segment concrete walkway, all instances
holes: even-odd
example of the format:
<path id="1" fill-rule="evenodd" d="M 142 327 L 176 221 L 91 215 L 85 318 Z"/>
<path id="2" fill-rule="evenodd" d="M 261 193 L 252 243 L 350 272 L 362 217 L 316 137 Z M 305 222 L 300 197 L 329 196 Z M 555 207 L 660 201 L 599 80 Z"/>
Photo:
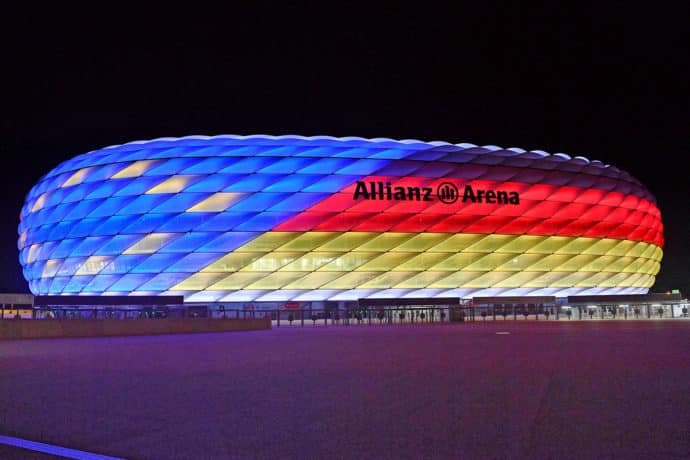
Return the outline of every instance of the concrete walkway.
<path id="1" fill-rule="evenodd" d="M 387 327 L 295 327 L 253 332 L 117 338 L 53 339 L 0 342 L 0 434 L 128 459 L 397 459 L 572 458 L 675 459 L 690 458 L 690 321 L 498 322 Z"/>

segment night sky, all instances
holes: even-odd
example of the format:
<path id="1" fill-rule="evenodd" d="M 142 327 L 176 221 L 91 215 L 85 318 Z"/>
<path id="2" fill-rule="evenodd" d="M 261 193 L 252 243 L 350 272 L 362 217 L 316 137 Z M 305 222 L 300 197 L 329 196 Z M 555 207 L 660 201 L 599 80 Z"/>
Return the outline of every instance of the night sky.
<path id="1" fill-rule="evenodd" d="M 19 214 L 26 192 L 49 170 L 72 156 L 110 145 L 169 136 L 233 134 L 288 134 L 378 137 L 477 143 L 566 153 L 614 165 L 638 178 L 657 198 L 665 229 L 665 253 L 653 293 L 679 288 L 685 295 L 690 291 L 690 177 L 684 164 L 690 152 L 690 66 L 688 62 L 690 6 L 667 8 L 661 3 L 610 2 L 590 8 L 579 2 L 572 9 L 555 2 L 508 6 L 477 2 L 453 9 L 422 1 L 407 9 L 394 1 L 388 7 L 347 3 L 326 9 L 253 2 L 244 7 L 229 1 L 222 7 L 178 6 L 175 2 L 156 8 L 127 8 L 119 6 L 64 7 L 58 4 L 16 7 L 2 14 L 2 110 L 0 147 L 5 169 L 0 207 L 5 217 L 0 223 L 0 292 L 29 292 L 19 265 L 16 245 Z"/>

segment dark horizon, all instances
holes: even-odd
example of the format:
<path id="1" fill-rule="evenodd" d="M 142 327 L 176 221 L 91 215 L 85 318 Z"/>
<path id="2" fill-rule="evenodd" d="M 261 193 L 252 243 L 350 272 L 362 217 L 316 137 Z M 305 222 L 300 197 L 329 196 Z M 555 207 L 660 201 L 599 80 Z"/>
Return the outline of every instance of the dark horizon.
<path id="1" fill-rule="evenodd" d="M 169 6 L 165 11 L 128 11 L 119 7 L 74 11 L 55 6 L 16 11 L 7 16 L 3 34 L 8 67 L 3 86 L 6 101 L 1 146 L 7 173 L 1 208 L 7 217 L 1 227 L 2 292 L 29 292 L 18 262 L 16 226 L 25 195 L 44 173 L 71 157 L 106 146 L 161 137 L 230 134 L 283 134 L 379 137 L 514 147 L 587 157 L 625 170 L 642 182 L 657 199 L 665 229 L 664 257 L 652 293 L 680 289 L 686 296 L 690 289 L 689 200 L 688 175 L 683 163 L 690 141 L 687 77 L 690 67 L 682 51 L 689 38 L 683 21 L 689 11 L 651 10 L 614 4 L 593 11 L 559 8 L 483 7 L 472 4 L 461 17 L 442 9 L 423 11 L 376 7 L 361 11 L 349 6 L 327 11 L 228 6 L 205 11 Z"/>

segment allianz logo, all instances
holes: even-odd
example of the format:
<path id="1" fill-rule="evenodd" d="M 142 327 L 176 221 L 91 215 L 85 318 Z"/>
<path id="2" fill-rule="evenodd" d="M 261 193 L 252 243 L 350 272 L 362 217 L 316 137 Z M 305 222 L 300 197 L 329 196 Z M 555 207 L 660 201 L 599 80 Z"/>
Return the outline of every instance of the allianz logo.
<path id="1" fill-rule="evenodd" d="M 421 201 L 432 202 L 437 200 L 445 204 L 452 204 L 459 200 L 464 203 L 478 203 L 519 205 L 520 201 L 519 193 L 514 191 L 475 189 L 470 185 L 466 185 L 461 193 L 457 186 L 451 182 L 442 182 L 437 186 L 435 191 L 430 187 L 394 186 L 389 182 L 377 181 L 357 181 L 354 193 L 353 199 L 399 201 Z"/>

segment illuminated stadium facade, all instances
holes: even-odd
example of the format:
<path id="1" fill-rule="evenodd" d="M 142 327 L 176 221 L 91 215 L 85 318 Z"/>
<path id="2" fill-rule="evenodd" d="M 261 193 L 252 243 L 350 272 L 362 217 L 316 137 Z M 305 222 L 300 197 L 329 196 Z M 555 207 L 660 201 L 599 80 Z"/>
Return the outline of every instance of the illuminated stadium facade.
<path id="1" fill-rule="evenodd" d="M 615 167 L 581 157 L 512 148 L 406 140 L 286 136 L 230 136 L 197 136 L 134 142 L 93 151 L 64 162 L 44 176 L 29 193 L 21 212 L 18 246 L 23 273 L 33 294 L 106 295 L 183 295 L 188 302 L 288 302 L 350 301 L 365 298 L 426 298 L 496 296 L 549 296 L 645 294 L 653 284 L 662 258 L 663 237 L 660 214 L 653 196 L 639 181 Z"/>

